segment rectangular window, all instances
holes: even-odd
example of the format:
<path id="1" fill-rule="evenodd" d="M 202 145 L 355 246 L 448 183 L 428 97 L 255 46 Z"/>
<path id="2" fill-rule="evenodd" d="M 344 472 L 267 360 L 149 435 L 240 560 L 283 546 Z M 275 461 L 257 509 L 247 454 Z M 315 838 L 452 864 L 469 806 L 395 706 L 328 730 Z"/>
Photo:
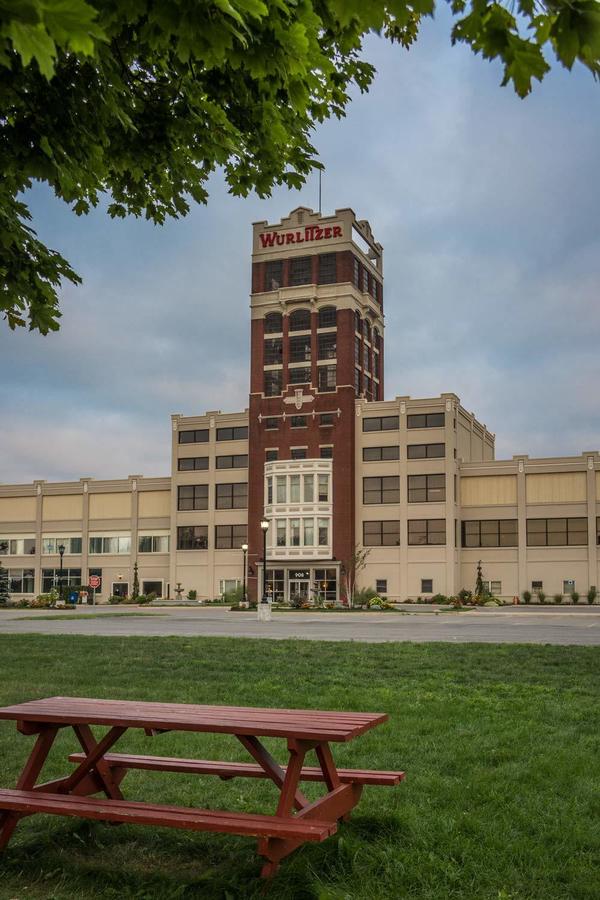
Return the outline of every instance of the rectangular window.
<path id="1" fill-rule="evenodd" d="M 248 454 L 236 454 L 234 455 L 217 456 L 216 461 L 216 469 L 239 468 L 248 468 Z"/>
<path id="2" fill-rule="evenodd" d="M 240 440 L 244 440 L 248 438 L 248 426 L 234 426 L 236 427 L 217 428 L 217 441 Z"/>
<path id="3" fill-rule="evenodd" d="M 282 338 L 277 338 L 273 339 L 268 339 L 264 341 L 264 365 L 278 364 L 282 364 Z"/>
<path id="4" fill-rule="evenodd" d="M 466 520 L 461 523 L 461 542 L 463 548 L 476 547 L 518 547 L 518 520 L 514 519 L 504 520 Z"/>
<path id="5" fill-rule="evenodd" d="M 208 525 L 199 525 L 197 526 L 177 526 L 177 550 L 204 550 L 208 549 Z"/>
<path id="6" fill-rule="evenodd" d="M 293 336 L 289 338 L 289 362 L 293 363 L 298 362 L 309 362 L 311 359 L 311 335 L 302 335 L 300 336 Z"/>
<path id="7" fill-rule="evenodd" d="M 60 553 L 59 548 L 63 546 L 65 555 L 81 554 L 82 550 L 82 537 L 76 537 L 64 538 L 60 537 L 43 537 L 42 542 L 42 555 L 55 555 Z M 0 545 L 3 543 L 0 539 Z"/>
<path id="8" fill-rule="evenodd" d="M 13 593 L 34 594 L 34 569 L 14 569 L 12 568 L 8 570 L 9 593 Z M 69 570 L 63 570 L 63 578 L 64 578 Z M 79 570 L 79 584 L 81 579 L 81 570 Z"/>
<path id="9" fill-rule="evenodd" d="M 186 457 L 178 459 L 178 470 L 181 471 L 206 470 L 209 468 L 209 457 Z"/>
<path id="10" fill-rule="evenodd" d="M 42 569 L 42 592 L 47 593 L 54 588 L 58 588 L 61 575 L 59 568 L 47 569 Z M 69 587 L 77 587 L 81 586 L 82 570 L 72 568 L 62 569 L 62 586 Z M 90 575 L 97 571 L 102 570 L 90 570 Z M 31 592 L 34 591 L 32 586 Z"/>
<path id="11" fill-rule="evenodd" d="M 433 579 L 421 579 L 421 593 L 433 593 Z"/>
<path id="12" fill-rule="evenodd" d="M 368 345 L 364 345 L 363 350 L 363 370 L 368 372 L 370 369 L 370 353 Z"/>
<path id="13" fill-rule="evenodd" d="M 311 518 L 303 518 L 303 546 L 314 546 L 314 520 Z"/>
<path id="14" fill-rule="evenodd" d="M 270 449 L 265 451 L 265 458 L 267 462 L 274 461 L 278 459 L 278 449 Z"/>
<path id="15" fill-rule="evenodd" d="M 318 474 L 318 502 L 329 502 L 329 475 L 325 474 Z"/>
<path id="16" fill-rule="evenodd" d="M 276 543 L 278 547 L 285 547 L 287 543 L 287 519 L 276 519 Z"/>
<path id="17" fill-rule="evenodd" d="M 290 422 L 291 428 L 303 428 L 307 427 L 307 417 L 303 415 L 295 415 L 290 417 Z"/>
<path id="18" fill-rule="evenodd" d="M 319 309 L 318 318 L 318 328 L 332 328 L 337 326 L 337 311 L 335 307 L 323 307 Z"/>
<path id="19" fill-rule="evenodd" d="M 298 448 L 291 448 L 291 460 L 303 460 L 307 458 L 307 447 L 300 447 Z"/>
<path id="20" fill-rule="evenodd" d="M 353 282 L 354 286 L 358 288 L 360 283 L 360 266 L 357 258 L 353 256 Z"/>
<path id="21" fill-rule="evenodd" d="M 575 582 L 573 579 L 563 580 L 563 595 L 570 595 L 574 592 L 575 588 Z"/>
<path id="22" fill-rule="evenodd" d="M 363 478 L 363 504 L 399 503 L 400 499 L 399 480 L 399 476 L 384 476 L 382 477 L 367 477 Z"/>
<path id="23" fill-rule="evenodd" d="M 408 445 L 407 450 L 407 457 L 410 459 L 433 458 L 443 458 L 445 455 L 445 443 L 434 443 L 432 444 L 426 444 Z"/>
<path id="24" fill-rule="evenodd" d="M 445 422 L 445 415 L 442 411 L 441 413 L 415 414 L 407 416 L 407 428 L 443 427 Z"/>
<path id="25" fill-rule="evenodd" d="M 208 485 L 203 485 L 196 485 L 178 486 L 178 510 L 208 510 Z"/>
<path id="26" fill-rule="evenodd" d="M 391 445 L 389 446 L 363 448 L 363 461 L 380 461 L 399 460 L 399 445 Z"/>
<path id="27" fill-rule="evenodd" d="M 537 592 L 541 591 L 543 588 L 543 582 L 541 581 L 531 581 L 532 591 Z"/>
<path id="28" fill-rule="evenodd" d="M 318 366 L 318 387 L 319 391 L 324 392 L 334 391 L 336 387 L 336 365 Z"/>
<path id="29" fill-rule="evenodd" d="M 329 253 L 327 254 L 320 254 L 318 262 L 318 282 L 321 284 L 337 283 L 336 260 L 337 256 L 336 253 Z"/>
<path id="30" fill-rule="evenodd" d="M 379 285 L 376 279 L 372 276 L 371 279 L 371 294 L 376 301 L 378 298 L 378 289 Z"/>
<path id="31" fill-rule="evenodd" d="M 367 270 L 363 267 L 362 274 L 362 289 L 364 293 L 368 293 L 369 289 L 369 274 Z"/>
<path id="32" fill-rule="evenodd" d="M 583 517 L 564 518 L 537 519 L 527 519 L 527 546 L 584 546 L 588 544 L 587 519 Z"/>
<path id="33" fill-rule="evenodd" d="M 219 525 L 215 526 L 215 549 L 240 549 L 242 545 L 247 539 L 247 527 L 244 523 L 239 525 Z"/>
<path id="34" fill-rule="evenodd" d="M 141 553 L 169 553 L 169 535 L 156 535 L 154 536 L 138 536 L 138 551 Z"/>
<path id="35" fill-rule="evenodd" d="M 390 520 L 384 521 L 377 520 L 363 522 L 363 546 L 396 546 L 400 544 L 400 523 L 396 520 Z"/>
<path id="36" fill-rule="evenodd" d="M 300 475 L 291 475 L 289 481 L 289 489 L 290 503 L 300 503 Z"/>
<path id="37" fill-rule="evenodd" d="M 442 545 L 446 543 L 445 526 L 445 519 L 431 519 L 427 520 L 408 520 L 408 545 Z"/>
<path id="38" fill-rule="evenodd" d="M 320 426 L 334 426 L 334 413 L 321 413 L 319 421 Z"/>
<path id="39" fill-rule="evenodd" d="M 329 542 L 329 520 L 325 518 L 320 518 L 317 520 L 318 524 L 318 542 L 319 546 L 328 546 Z"/>
<path id="40" fill-rule="evenodd" d="M 264 419 L 265 423 L 265 429 L 270 430 L 278 430 L 278 419 L 275 417 L 268 417 Z"/>
<path id="41" fill-rule="evenodd" d="M 279 504 L 286 503 L 286 476 L 276 476 L 276 502 Z"/>
<path id="42" fill-rule="evenodd" d="M 361 394 L 361 373 L 360 369 L 355 369 L 354 376 L 354 386 L 355 392 L 357 396 Z"/>
<path id="43" fill-rule="evenodd" d="M 113 536 L 91 536 L 89 539 L 89 554 L 105 554 L 122 555 L 129 554 L 131 550 L 131 539 L 129 535 L 118 535 Z"/>
<path id="44" fill-rule="evenodd" d="M 300 546 L 300 518 L 293 518 L 289 520 L 290 532 L 290 546 L 295 547 Z"/>
<path id="45" fill-rule="evenodd" d="M 399 430 L 399 416 L 385 416 L 383 417 L 369 417 L 363 419 L 363 432 L 371 432 L 393 430 Z"/>
<path id="46" fill-rule="evenodd" d="M 445 501 L 446 492 L 445 489 L 445 474 L 434 474 L 430 475 L 408 475 L 408 502 L 441 502 Z"/>
<path id="47" fill-rule="evenodd" d="M 295 367 L 288 369 L 288 376 L 289 384 L 310 384 L 311 380 L 311 369 L 308 367 Z"/>
<path id="48" fill-rule="evenodd" d="M 265 291 L 269 291 L 276 290 L 283 285 L 283 260 L 278 260 L 276 261 L 270 261 L 265 264 Z"/>
<path id="49" fill-rule="evenodd" d="M 387 579 L 376 579 L 376 590 L 379 595 L 383 595 L 387 594 Z"/>
<path id="50" fill-rule="evenodd" d="M 354 361 L 356 366 L 360 366 L 361 362 L 361 341 L 359 337 L 355 335 L 354 344 Z"/>
<path id="51" fill-rule="evenodd" d="M 242 483 L 229 483 L 216 485 L 216 509 L 247 509 L 248 487 L 247 481 Z"/>
<path id="52" fill-rule="evenodd" d="M 318 358 L 319 360 L 336 358 L 337 336 L 335 333 L 318 334 Z"/>
<path id="53" fill-rule="evenodd" d="M 36 551 L 36 545 L 35 538 L 12 538 L 4 537 L 0 539 L 0 553 L 13 556 L 30 555 L 34 555 Z"/>
<path id="54" fill-rule="evenodd" d="M 314 476 L 311 474 L 304 475 L 303 493 L 304 503 L 312 503 L 314 499 Z"/>
<path id="55" fill-rule="evenodd" d="M 179 432 L 179 437 L 178 439 L 180 444 L 208 442 L 209 440 L 209 429 L 196 429 L 194 430 L 184 430 Z"/>
<path id="56" fill-rule="evenodd" d="M 282 393 L 283 373 L 281 369 L 276 370 L 269 370 L 264 372 L 264 393 L 266 397 L 276 396 Z"/>
<path id="57" fill-rule="evenodd" d="M 289 264 L 289 284 L 292 286 L 297 285 L 308 284 L 312 282 L 312 257 L 308 256 L 304 257 L 298 257 L 290 259 Z"/>
<path id="58" fill-rule="evenodd" d="M 320 446 L 320 459 L 333 459 L 333 447 L 329 445 L 327 446 Z"/>

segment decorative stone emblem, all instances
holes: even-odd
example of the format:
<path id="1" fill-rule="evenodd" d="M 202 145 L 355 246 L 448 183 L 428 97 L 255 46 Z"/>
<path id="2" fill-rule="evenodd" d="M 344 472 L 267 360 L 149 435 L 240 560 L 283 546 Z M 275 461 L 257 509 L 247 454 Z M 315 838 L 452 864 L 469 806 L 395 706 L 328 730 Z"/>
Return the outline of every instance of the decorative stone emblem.
<path id="1" fill-rule="evenodd" d="M 315 399 L 313 395 L 304 395 L 302 389 L 296 389 L 294 392 L 294 397 L 288 397 L 284 398 L 284 404 L 293 404 L 297 410 L 301 409 L 304 403 L 311 403 Z"/>

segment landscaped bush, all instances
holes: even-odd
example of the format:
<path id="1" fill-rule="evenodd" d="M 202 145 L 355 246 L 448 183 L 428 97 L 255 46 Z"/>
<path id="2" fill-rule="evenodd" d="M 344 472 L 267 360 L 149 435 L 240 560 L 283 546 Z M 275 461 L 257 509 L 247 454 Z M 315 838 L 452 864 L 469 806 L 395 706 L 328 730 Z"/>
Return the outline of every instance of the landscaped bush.
<path id="1" fill-rule="evenodd" d="M 243 597 L 243 585 L 238 585 L 235 589 L 225 592 L 222 596 L 221 601 L 233 605 L 238 604 L 242 601 Z"/>
<path id="2" fill-rule="evenodd" d="M 355 592 L 353 596 L 353 606 L 368 606 L 370 600 L 378 596 L 376 591 L 371 587 L 367 587 Z"/>
<path id="3" fill-rule="evenodd" d="M 459 591 L 458 596 L 459 601 L 463 604 L 471 603 L 473 595 L 471 590 L 465 589 L 464 588 Z"/>
<path id="4" fill-rule="evenodd" d="M 559 605 L 561 604 L 563 599 L 563 595 L 559 593 L 556 593 L 553 598 L 553 600 L 555 605 Z"/>
<path id="5" fill-rule="evenodd" d="M 525 603 L 525 604 L 529 604 L 531 602 L 532 596 L 531 592 L 527 590 L 523 591 L 523 599 Z"/>
<path id="6" fill-rule="evenodd" d="M 538 598 L 539 602 L 543 604 L 546 600 L 546 595 L 544 591 L 540 590 L 537 593 Z"/>
<path id="7" fill-rule="evenodd" d="M 188 600 L 193 601 L 197 600 L 197 590 L 188 590 L 187 598 Z"/>
<path id="8" fill-rule="evenodd" d="M 30 608 L 48 609 L 53 607 L 58 599 L 58 591 L 53 590 L 45 594 L 41 594 L 27 602 Z"/>
<path id="9" fill-rule="evenodd" d="M 580 598 L 580 594 L 576 591 L 571 592 L 571 597 L 573 604 L 578 604 Z"/>
<path id="10" fill-rule="evenodd" d="M 108 603 L 113 605 L 120 604 L 124 602 L 124 598 L 120 596 L 116 595 L 112 595 L 108 597 Z"/>
<path id="11" fill-rule="evenodd" d="M 590 588 L 587 593 L 587 599 L 589 605 L 593 604 L 597 596 L 597 591 L 595 587 L 590 587 Z"/>
<path id="12" fill-rule="evenodd" d="M 376 595 L 368 600 L 366 606 L 370 609 L 390 609 L 394 608 L 392 604 L 385 597 L 381 597 Z"/>
<path id="13" fill-rule="evenodd" d="M 437 604 L 446 604 L 448 599 L 447 596 L 440 593 L 436 593 L 436 594 L 432 596 L 430 602 Z"/>

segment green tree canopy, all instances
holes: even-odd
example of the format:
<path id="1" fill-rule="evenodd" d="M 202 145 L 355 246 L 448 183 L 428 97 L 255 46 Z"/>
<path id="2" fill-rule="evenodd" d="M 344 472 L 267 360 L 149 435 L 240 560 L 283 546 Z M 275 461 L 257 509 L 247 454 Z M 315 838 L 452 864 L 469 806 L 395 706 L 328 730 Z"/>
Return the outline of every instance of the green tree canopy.
<path id="1" fill-rule="evenodd" d="M 421 18 L 434 14 L 434 0 L 81 0 L 0 0 L 0 308 L 11 328 L 27 325 L 45 334 L 59 327 L 58 289 L 62 280 L 81 281 L 66 260 L 41 242 L 28 223 L 31 217 L 22 195 L 36 181 L 44 182 L 80 216 L 107 196 L 110 216 L 142 215 L 156 223 L 188 213 L 190 201 L 207 202 L 206 179 L 220 167 L 232 194 L 268 196 L 275 185 L 300 186 L 319 161 L 310 137 L 316 123 L 344 114 L 352 85 L 366 92 L 374 76 L 374 67 L 361 56 L 363 39 L 373 31 L 407 47 L 416 40 Z M 511 83 L 520 97 L 529 94 L 533 79 L 542 80 L 553 58 L 570 69 L 578 59 L 597 76 L 600 69 L 600 3 L 595 0 L 514 0 L 509 7 L 489 0 L 449 0 L 455 20 L 450 40 L 463 42 L 488 59 L 500 59 L 504 68 L 503 84 Z"/>

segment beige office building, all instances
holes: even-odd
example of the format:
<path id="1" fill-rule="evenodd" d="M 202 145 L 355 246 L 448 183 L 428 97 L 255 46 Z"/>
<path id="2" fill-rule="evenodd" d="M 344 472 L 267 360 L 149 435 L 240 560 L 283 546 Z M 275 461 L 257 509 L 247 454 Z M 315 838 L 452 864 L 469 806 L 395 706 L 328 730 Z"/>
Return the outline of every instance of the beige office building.
<path id="1" fill-rule="evenodd" d="M 91 574 L 102 578 L 97 600 L 130 592 L 137 561 L 141 591 L 169 598 L 195 590 L 199 599 L 215 598 L 244 580 L 244 545 L 248 544 L 246 579 L 251 598 L 265 590 L 261 519 L 268 519 L 266 592 L 273 598 L 344 598 L 344 570 L 355 546 L 370 548 L 359 582 L 396 601 L 439 593 L 450 595 L 474 586 L 478 560 L 492 592 L 508 599 L 526 590 L 557 594 L 583 593 L 600 582 L 600 453 L 587 450 L 577 457 L 495 460 L 493 434 L 451 393 L 421 400 L 403 396 L 384 401 L 383 252 L 367 223 L 347 208 L 325 218 L 301 207 L 277 224 L 255 223 L 251 304 L 251 371 L 248 409 L 238 413 L 209 412 L 196 416 L 172 415 L 171 473 L 167 478 L 146 478 L 139 474 L 108 481 L 86 478 L 66 483 L 0 484 L 0 561 L 9 570 L 11 598 L 32 597 L 55 586 L 62 564 L 63 584 L 87 584 Z"/>

